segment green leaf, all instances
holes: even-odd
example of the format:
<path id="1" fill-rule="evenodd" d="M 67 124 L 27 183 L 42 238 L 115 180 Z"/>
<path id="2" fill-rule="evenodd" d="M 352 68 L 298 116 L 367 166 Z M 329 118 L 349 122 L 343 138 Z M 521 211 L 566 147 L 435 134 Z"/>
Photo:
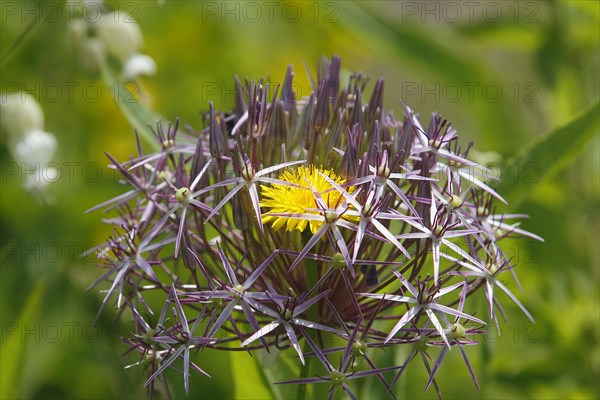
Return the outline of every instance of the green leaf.
<path id="1" fill-rule="evenodd" d="M 358 41 L 363 39 L 372 49 L 390 60 L 396 59 L 399 64 L 419 73 L 420 78 L 425 80 L 429 88 L 436 88 L 437 95 L 441 95 L 441 88 L 450 85 L 461 88 L 465 96 L 461 96 L 461 104 L 468 107 L 480 126 L 485 128 L 487 134 L 484 138 L 496 151 L 503 152 L 509 150 L 511 141 L 517 139 L 520 126 L 521 113 L 506 90 L 505 95 L 486 93 L 485 87 L 496 87 L 500 90 L 509 83 L 503 81 L 500 76 L 493 73 L 493 68 L 483 63 L 483 59 L 476 53 L 470 50 L 467 41 L 459 53 L 446 44 L 425 24 L 399 23 L 397 19 L 392 17 L 393 13 L 386 15 L 368 6 L 369 2 L 340 2 L 341 24 L 345 24 Z M 405 82 L 416 86 L 420 82 Z M 449 40 L 460 40 L 459 35 Z M 467 97 L 473 95 L 471 99 L 466 101 Z"/>
<path id="2" fill-rule="evenodd" d="M 501 166 L 502 178 L 496 187 L 497 191 L 507 200 L 511 208 L 515 208 L 526 199 L 529 192 L 546 177 L 550 176 L 566 166 L 581 152 L 592 138 L 599 133 L 600 121 L 600 101 L 596 101 L 592 106 L 564 126 L 557 128 L 533 143 L 514 157 L 508 160 Z"/>
<path id="3" fill-rule="evenodd" d="M 21 368 L 26 348 L 26 342 L 22 333 L 26 329 L 31 329 L 35 324 L 45 286 L 46 279 L 41 279 L 33 289 L 16 322 L 8 321 L 3 321 L 3 339 L 2 350 L 0 353 L 0 386 L 0 399 L 19 398 L 19 382 Z"/>
<path id="4" fill-rule="evenodd" d="M 239 399 L 267 399 L 282 398 L 273 389 L 277 390 L 266 378 L 264 368 L 258 360 L 258 355 L 254 353 L 254 357 L 250 357 L 246 352 L 230 352 L 232 374 L 235 380 L 234 393 L 234 398 Z"/>
<path id="5" fill-rule="evenodd" d="M 161 115 L 144 106 L 129 87 L 135 88 L 135 84 L 125 86 L 117 79 L 116 74 L 108 63 L 102 64 L 102 75 L 108 87 L 113 91 L 115 100 L 119 108 L 130 124 L 151 147 L 155 150 L 159 150 L 160 148 L 154 135 L 149 127 L 164 119 Z"/>

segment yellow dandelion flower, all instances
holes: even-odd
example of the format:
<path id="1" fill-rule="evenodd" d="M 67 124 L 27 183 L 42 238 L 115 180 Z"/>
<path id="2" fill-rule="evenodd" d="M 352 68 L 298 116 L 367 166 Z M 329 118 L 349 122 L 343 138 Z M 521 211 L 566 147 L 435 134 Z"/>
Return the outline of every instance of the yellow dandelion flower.
<path id="1" fill-rule="evenodd" d="M 263 213 L 262 220 L 264 224 L 271 223 L 274 230 L 278 230 L 285 225 L 287 231 L 297 230 L 303 231 L 308 224 L 313 235 L 324 222 L 320 221 L 270 215 L 271 214 L 300 214 L 307 213 L 320 215 L 311 186 L 320 194 L 329 208 L 334 209 L 344 201 L 343 195 L 330 184 L 321 174 L 323 174 L 340 185 L 343 185 L 346 181 L 332 170 L 319 168 L 312 166 L 302 166 L 296 169 L 284 172 L 277 178 L 298 186 L 275 184 L 271 186 L 262 186 L 261 191 L 263 198 L 260 205 L 269 209 L 267 213 Z M 351 193 L 354 189 L 348 187 L 347 191 Z M 344 214 L 341 218 L 347 218 Z"/>

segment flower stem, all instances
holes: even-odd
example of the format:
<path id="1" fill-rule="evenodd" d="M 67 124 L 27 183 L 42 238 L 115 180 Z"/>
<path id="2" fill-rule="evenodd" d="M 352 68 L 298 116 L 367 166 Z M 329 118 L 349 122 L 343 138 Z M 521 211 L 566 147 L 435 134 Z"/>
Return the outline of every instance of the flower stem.
<path id="1" fill-rule="evenodd" d="M 303 260 L 306 276 L 306 292 L 308 293 L 318 281 L 318 277 L 315 260 L 306 258 Z M 305 357 L 305 365 L 301 366 L 300 378 L 305 378 L 310 375 L 311 357 Z M 307 384 L 299 384 L 296 398 L 299 400 L 304 400 L 307 392 Z M 309 321 L 316 321 L 317 317 L 317 307 L 312 307 L 307 310 Z M 308 227 L 301 234 L 302 239 L 304 246 L 310 239 L 311 233 Z M 313 351 L 305 340 L 303 347 L 303 352 L 305 353 Z M 306 332 L 309 334 L 313 334 L 313 332 Z"/>

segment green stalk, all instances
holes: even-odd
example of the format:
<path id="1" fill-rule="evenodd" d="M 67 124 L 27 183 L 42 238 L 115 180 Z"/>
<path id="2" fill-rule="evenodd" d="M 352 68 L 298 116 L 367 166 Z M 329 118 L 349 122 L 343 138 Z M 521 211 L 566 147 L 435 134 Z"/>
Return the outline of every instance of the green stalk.
<path id="1" fill-rule="evenodd" d="M 307 286 L 306 287 L 307 291 L 317 283 L 318 277 L 315 260 L 309 259 L 304 259 L 303 264 L 305 269 Z M 301 366 L 300 378 L 305 378 L 310 375 L 311 357 L 307 357 L 305 360 L 305 365 Z M 302 384 L 298 386 L 296 399 L 300 400 L 304 400 L 307 392 L 307 384 Z M 307 310 L 309 321 L 315 321 L 317 317 L 317 307 L 312 307 Z M 310 239 L 310 230 L 308 227 L 301 233 L 303 245 L 306 245 Z M 306 341 L 303 343 L 303 353 L 311 352 L 312 350 Z M 317 340 L 313 332 L 308 332 L 313 340 Z"/>
<path id="2" fill-rule="evenodd" d="M 264 368 L 264 366 L 259 358 L 258 354 L 257 356 L 251 358 L 253 359 L 257 369 L 259 372 L 263 385 L 267 387 L 273 399 L 279 400 L 283 400 L 284 397 L 280 390 L 278 386 L 273 384 L 275 379 L 269 368 Z"/>
<path id="3" fill-rule="evenodd" d="M 110 90 L 118 107 L 129 123 L 138 133 L 143 140 L 155 151 L 159 151 L 161 148 L 154 135 L 148 126 L 153 125 L 165 118 L 146 107 L 135 97 L 135 93 L 130 92 L 118 79 L 116 73 L 108 63 L 108 62 L 101 63 L 101 70 L 103 79 Z"/>

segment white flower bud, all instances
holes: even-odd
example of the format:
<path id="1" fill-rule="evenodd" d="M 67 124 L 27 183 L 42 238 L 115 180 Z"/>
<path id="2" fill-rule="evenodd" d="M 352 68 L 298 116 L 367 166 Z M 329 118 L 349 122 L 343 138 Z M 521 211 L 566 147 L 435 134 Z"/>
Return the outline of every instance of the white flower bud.
<path id="1" fill-rule="evenodd" d="M 123 75 L 124 79 L 128 80 L 132 80 L 141 75 L 154 75 L 156 72 L 156 64 L 152 57 L 142 54 L 133 54 L 126 62 L 123 68 Z"/>
<path id="2" fill-rule="evenodd" d="M 138 53 L 142 45 L 143 41 L 142 33 L 136 21 L 134 21 L 128 13 L 120 11 L 116 11 L 103 15 L 97 24 L 97 28 L 98 36 L 101 38 L 109 52 L 119 59 L 123 63 L 127 61 L 132 55 Z"/>
<path id="3" fill-rule="evenodd" d="M 51 134 L 38 129 L 34 129 L 26 133 L 23 139 L 16 144 L 14 151 L 14 156 L 17 161 L 37 168 L 46 164 L 52 160 L 57 147 L 57 142 L 55 136 Z"/>
<path id="4" fill-rule="evenodd" d="M 14 143 L 22 139 L 28 131 L 39 129 L 43 129 L 44 123 L 44 115 L 40 106 L 32 96 L 23 92 L 18 92 L 9 94 L 6 93 L 0 94 L 0 118 L 2 129 L 9 135 L 10 142 Z"/>

